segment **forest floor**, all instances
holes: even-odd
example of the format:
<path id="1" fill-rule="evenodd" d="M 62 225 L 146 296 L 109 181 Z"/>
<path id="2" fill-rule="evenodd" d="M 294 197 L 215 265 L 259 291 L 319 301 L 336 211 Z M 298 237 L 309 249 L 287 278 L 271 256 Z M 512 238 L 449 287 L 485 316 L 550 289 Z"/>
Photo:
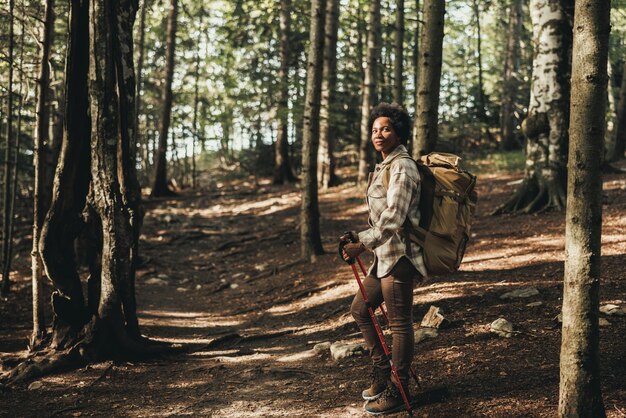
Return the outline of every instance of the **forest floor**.
<path id="1" fill-rule="evenodd" d="M 337 237 L 344 231 L 365 229 L 367 217 L 362 194 L 350 183 L 320 194 L 322 240 L 327 253 L 312 264 L 299 261 L 299 193 L 296 186 L 271 186 L 267 180 L 256 186 L 253 180 L 216 183 L 202 192 L 181 194 L 178 198 L 145 201 L 147 212 L 140 244 L 144 262 L 138 272 L 137 289 L 140 322 L 144 336 L 193 347 L 190 353 L 143 361 L 98 364 L 52 376 L 0 393 L 0 416 L 114 416 L 143 417 L 168 416 L 261 417 L 364 417 L 360 393 L 369 383 L 369 359 L 364 354 L 333 362 L 329 350 L 315 351 L 312 346 L 321 342 L 362 342 L 348 310 L 357 288 L 351 269 L 336 256 Z M 551 417 L 557 415 L 561 329 L 556 318 L 561 308 L 564 249 L 564 213 L 490 216 L 490 212 L 515 190 L 522 173 L 481 174 L 478 184 L 479 203 L 470 244 L 460 271 L 445 277 L 435 277 L 414 289 L 414 329 L 432 304 L 442 309 L 450 324 L 435 337 L 417 344 L 413 363 L 422 381 L 422 393 L 444 385 L 449 391 L 447 398 L 423 403 L 416 410 L 419 417 Z M 626 175 L 611 174 L 604 177 L 601 302 L 626 306 Z M 25 353 L 30 326 L 29 243 L 26 235 L 15 263 L 13 293 L 0 304 L 0 359 Z M 602 392 L 608 417 L 626 417 L 626 316 L 600 316 L 610 323 L 601 327 Z M 489 333 L 489 324 L 502 316 L 514 324 L 516 333 L 509 339 Z M 501 294 L 533 286 L 540 294 L 523 299 L 502 300 Z"/>

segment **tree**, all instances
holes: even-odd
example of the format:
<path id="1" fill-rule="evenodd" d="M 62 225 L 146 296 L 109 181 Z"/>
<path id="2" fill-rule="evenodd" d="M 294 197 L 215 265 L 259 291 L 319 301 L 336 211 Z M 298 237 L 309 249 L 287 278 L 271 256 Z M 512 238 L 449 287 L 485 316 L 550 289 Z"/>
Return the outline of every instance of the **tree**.
<path id="1" fill-rule="evenodd" d="M 565 240 L 566 252 L 562 315 L 563 319 L 560 364 L 560 384 L 558 413 L 560 417 L 606 417 L 601 394 L 599 350 L 599 296 L 601 252 L 602 203 L 602 182 L 601 169 L 605 128 L 608 45 L 610 29 L 610 1 L 589 2 L 577 1 L 575 5 L 572 64 L 572 83 L 570 117 L 570 135 L 568 169 L 566 225 Z"/>
<path id="2" fill-rule="evenodd" d="M 438 114 L 440 85 L 442 61 L 442 52 L 444 29 L 445 0 L 425 0 L 423 12 L 424 16 L 424 29 L 421 34 L 419 63 L 419 76 L 416 95 L 418 99 L 417 104 L 415 125 L 416 133 L 412 151 L 415 159 L 432 151 L 438 139 Z"/>
<path id="3" fill-rule="evenodd" d="M 624 69 L 622 77 L 619 100 L 617 110 L 617 114 L 615 131 L 614 145 L 607 156 L 607 161 L 612 162 L 624 158 L 624 153 L 626 149 L 626 60 L 624 60 Z"/>
<path id="4" fill-rule="evenodd" d="M 571 10 L 572 2 L 568 0 L 554 0 L 546 1 L 532 0 L 530 4 L 533 29 L 534 54 L 531 85 L 531 94 L 528 115 L 522 125 L 523 132 L 527 140 L 525 176 L 523 182 L 512 198 L 494 212 L 499 213 L 519 211 L 529 213 L 551 209 L 562 210 L 565 206 L 566 193 L 568 126 L 570 57 L 571 45 Z"/>
<path id="5" fill-rule="evenodd" d="M 320 185 L 324 190 L 339 183 L 335 172 L 335 158 L 334 154 L 335 132 L 334 126 L 336 122 L 335 92 L 337 77 L 337 39 L 339 23 L 339 0 L 326 0 L 326 24 L 323 64 L 323 73 L 321 89 L 320 128 L 320 144 L 318 154 L 318 172 L 317 177 Z"/>
<path id="6" fill-rule="evenodd" d="M 324 32 L 326 0 L 312 0 L 311 7 L 310 42 L 309 47 L 307 69 L 307 84 L 305 101 L 302 158 L 302 177 L 301 181 L 302 195 L 300 231 L 301 239 L 301 255 L 303 259 L 315 260 L 315 256 L 323 253 L 319 224 L 319 215 L 317 181 L 317 156 L 320 127 L 319 121 L 324 43 Z"/>
<path id="7" fill-rule="evenodd" d="M 11 144 L 13 140 L 13 76 L 14 58 L 13 54 L 14 46 L 14 0 L 9 0 L 9 35 L 8 60 L 9 71 L 8 72 L 8 100 L 7 123 L 7 131 L 4 167 L 3 208 L 3 225 L 2 235 L 3 239 L 2 252 L 2 259 L 3 263 L 1 293 L 5 294 L 9 292 L 11 283 L 10 281 L 8 267 L 10 262 L 9 257 L 9 238 L 12 220 L 10 217 L 10 211 L 9 204 L 11 200 L 11 191 L 10 187 L 11 183 Z"/>
<path id="8" fill-rule="evenodd" d="M 516 120 L 514 113 L 516 102 L 516 94 L 519 85 L 518 74 L 520 62 L 519 57 L 519 44 L 521 35 L 522 17 L 522 4 L 521 0 L 512 0 L 509 7 L 509 17 L 507 33 L 506 54 L 503 75 L 503 92 L 501 105 L 500 124 L 501 148 L 504 150 L 511 150 L 517 148 L 519 145 L 516 140 L 515 130 Z"/>
<path id="9" fill-rule="evenodd" d="M 274 184 L 283 184 L 285 181 L 292 182 L 296 180 L 291 168 L 288 149 L 288 121 L 289 75 L 288 77 L 290 58 L 291 4 L 291 0 L 281 0 L 280 17 L 280 67 L 278 72 L 279 94 L 277 113 L 278 115 L 278 126 L 275 147 L 275 161 Z"/>
<path id="10" fill-rule="evenodd" d="M 405 28 L 404 23 L 404 0 L 396 0 L 396 29 L 394 41 L 394 85 L 393 96 L 395 102 L 401 105 L 403 104 L 403 92 L 404 88 L 403 77 L 403 52 L 404 50 L 403 45 Z"/>
<path id="11" fill-rule="evenodd" d="M 47 0 L 45 4 L 43 29 L 42 33 L 41 50 L 39 65 L 37 108 L 33 163 L 34 163 L 33 228 L 31 259 L 32 285 L 33 327 L 30 344 L 33 348 L 39 346 L 46 334 L 42 291 L 43 291 L 40 253 L 39 252 L 39 236 L 44 218 L 44 209 L 42 201 L 46 184 L 45 173 L 41 166 L 41 156 L 40 151 L 48 139 L 49 117 L 49 109 L 47 102 L 50 80 L 49 62 L 52 37 L 54 26 L 54 0 Z"/>
<path id="12" fill-rule="evenodd" d="M 373 151 L 371 143 L 371 134 L 368 128 L 369 117 L 372 109 L 377 100 L 376 91 L 377 62 L 379 61 L 381 52 L 380 15 L 380 0 L 374 0 L 369 3 L 369 20 L 367 36 L 367 48 L 364 79 L 361 104 L 360 145 L 358 175 L 358 183 L 363 185 L 366 181 L 373 162 Z"/>
<path id="13" fill-rule="evenodd" d="M 20 365 L 10 372 L 9 381 L 13 383 L 64 368 L 74 367 L 98 359 L 161 352 L 169 347 L 148 341 L 140 335 L 137 322 L 134 289 L 135 238 L 141 225 L 137 218 L 138 213 L 134 199 L 138 192 L 138 183 L 134 180 L 132 148 L 135 86 L 134 81 L 132 29 L 138 3 L 133 0 L 72 0 L 70 15 L 71 36 L 68 47 L 66 89 L 67 104 L 64 143 L 55 175 L 52 205 L 42 228 L 40 247 L 44 268 L 55 289 L 52 298 L 54 320 L 50 346 L 46 353 Z M 88 244 L 87 253 L 89 262 L 88 299 L 85 304 L 80 277 L 75 265 L 74 242 L 80 231 L 92 233 L 80 242 Z"/>
<path id="14" fill-rule="evenodd" d="M 167 173 L 167 156 L 166 158 L 169 131 L 171 119 L 172 103 L 172 85 L 175 62 L 175 53 L 177 22 L 178 0 L 171 0 L 169 11 L 167 29 L 167 44 L 165 76 L 162 92 L 162 111 L 160 119 L 159 136 L 159 142 L 154 159 L 155 168 L 151 196 L 155 197 L 172 195 L 174 193 L 168 188 Z"/>
<path id="15" fill-rule="evenodd" d="M 420 23 L 420 0 L 416 0 L 415 5 L 415 20 L 416 18 L 414 35 L 413 56 L 413 68 L 414 66 L 413 80 L 415 88 L 415 91 L 413 96 L 416 115 L 419 101 L 418 89 L 419 71 L 419 51 L 420 29 L 419 31 Z M 413 146 L 417 141 L 417 136 L 418 132 L 416 123 L 414 123 L 411 140 L 409 144 L 409 152 L 412 153 Z"/>

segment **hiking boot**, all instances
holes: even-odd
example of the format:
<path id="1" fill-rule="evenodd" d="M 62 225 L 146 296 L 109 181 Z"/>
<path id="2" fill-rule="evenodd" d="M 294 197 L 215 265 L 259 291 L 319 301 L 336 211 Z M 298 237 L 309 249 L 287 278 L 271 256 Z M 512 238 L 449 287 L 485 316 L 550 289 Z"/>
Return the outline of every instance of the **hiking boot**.
<path id="1" fill-rule="evenodd" d="M 372 380 L 370 387 L 362 392 L 362 396 L 364 400 L 369 401 L 378 399 L 383 393 L 387 387 L 387 382 L 390 375 L 390 369 L 384 369 L 374 366 L 371 376 Z"/>
<path id="2" fill-rule="evenodd" d="M 365 412 L 371 415 L 383 415 L 398 412 L 404 410 L 406 407 L 401 394 L 396 385 L 389 381 L 387 387 L 379 398 L 375 400 L 367 402 L 364 407 Z M 405 393 L 410 401 L 410 396 L 406 388 Z"/>

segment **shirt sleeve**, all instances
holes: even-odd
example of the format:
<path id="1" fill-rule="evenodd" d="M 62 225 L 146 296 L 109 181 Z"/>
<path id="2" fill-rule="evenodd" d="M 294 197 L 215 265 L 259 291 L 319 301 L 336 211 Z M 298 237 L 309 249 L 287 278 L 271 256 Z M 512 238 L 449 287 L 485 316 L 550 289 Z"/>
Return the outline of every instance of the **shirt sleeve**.
<path id="1" fill-rule="evenodd" d="M 393 173 L 390 178 L 387 195 L 387 208 L 382 212 L 380 217 L 373 227 L 359 233 L 359 239 L 369 250 L 373 250 L 386 242 L 397 232 L 401 229 L 407 217 L 408 212 L 412 196 L 417 190 L 418 184 L 404 171 Z"/>

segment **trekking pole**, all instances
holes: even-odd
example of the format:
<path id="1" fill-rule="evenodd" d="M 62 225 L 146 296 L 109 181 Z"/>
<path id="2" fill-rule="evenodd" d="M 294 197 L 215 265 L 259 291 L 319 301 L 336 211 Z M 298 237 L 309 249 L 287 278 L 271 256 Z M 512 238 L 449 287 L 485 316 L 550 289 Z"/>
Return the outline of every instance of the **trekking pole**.
<path id="1" fill-rule="evenodd" d="M 418 377 L 413 367 L 411 365 L 410 369 L 410 373 L 413 378 L 419 389 L 421 389 L 421 385 L 419 381 Z M 357 255 L 356 259 L 365 278 L 367 276 L 367 272 L 362 260 Z M 382 304 L 379 307 L 385 320 L 389 325 L 390 323 L 387 314 L 387 313 Z"/>
<path id="2" fill-rule="evenodd" d="M 392 360 L 392 355 L 385 341 L 381 329 L 375 316 L 374 311 L 370 303 L 365 289 L 360 278 L 353 257 L 346 261 L 351 266 L 365 304 L 380 341 L 383 350 L 389 361 L 391 368 L 391 372 L 397 383 L 396 383 L 404 402 L 409 416 L 413 417 L 412 409 L 403 386 L 399 378 L 396 367 Z M 339 252 L 343 260 L 343 248 L 345 241 L 339 244 Z"/>

